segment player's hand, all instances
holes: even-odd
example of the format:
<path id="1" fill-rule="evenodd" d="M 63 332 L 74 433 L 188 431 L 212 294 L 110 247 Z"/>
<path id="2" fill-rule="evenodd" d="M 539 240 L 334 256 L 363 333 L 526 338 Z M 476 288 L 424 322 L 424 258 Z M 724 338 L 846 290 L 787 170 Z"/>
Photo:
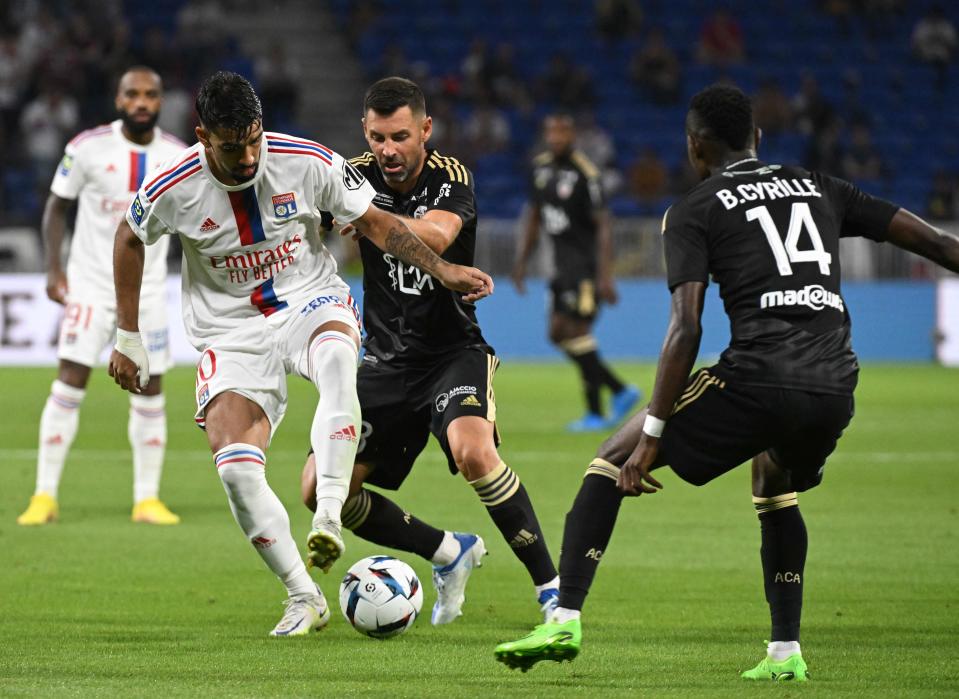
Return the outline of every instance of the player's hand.
<path id="1" fill-rule="evenodd" d="M 150 381 L 148 356 L 145 349 L 139 332 L 133 331 L 127 331 L 117 328 L 117 340 L 109 361 L 108 373 L 122 389 L 137 393 L 147 386 Z"/>
<path id="2" fill-rule="evenodd" d="M 59 269 L 50 269 L 47 274 L 46 292 L 49 299 L 61 305 L 65 305 L 68 291 L 68 283 L 65 273 Z"/>
<path id="3" fill-rule="evenodd" d="M 511 278 L 514 286 L 519 294 L 524 295 L 526 291 L 525 282 L 526 269 L 524 265 L 517 264 L 514 267 L 511 274 Z"/>
<path id="4" fill-rule="evenodd" d="M 597 291 L 600 300 L 611 305 L 617 304 L 619 298 L 612 276 L 605 275 L 598 278 Z"/>
<path id="5" fill-rule="evenodd" d="M 476 268 L 453 264 L 446 264 L 436 270 L 434 275 L 444 287 L 463 293 L 462 299 L 467 302 L 474 302 L 493 293 L 494 284 L 492 278 L 484 272 Z"/>
<path id="6" fill-rule="evenodd" d="M 657 492 L 663 486 L 650 473 L 650 468 L 658 455 L 659 439 L 642 432 L 640 440 L 636 447 L 622 467 L 617 482 L 618 489 L 627 496 L 638 496 L 645 493 L 649 494 Z"/>

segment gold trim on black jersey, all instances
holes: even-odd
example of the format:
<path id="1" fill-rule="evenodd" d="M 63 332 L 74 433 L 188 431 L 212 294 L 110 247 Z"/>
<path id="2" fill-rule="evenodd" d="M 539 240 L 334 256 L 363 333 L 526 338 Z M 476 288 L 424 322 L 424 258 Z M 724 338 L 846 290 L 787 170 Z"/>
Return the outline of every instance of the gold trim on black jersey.
<path id="1" fill-rule="evenodd" d="M 599 170 L 588 157 L 578 150 L 574 150 L 570 156 L 570 160 L 579 167 L 579 168 L 588 179 L 596 179 L 601 175 Z"/>
<path id="2" fill-rule="evenodd" d="M 725 381 L 713 376 L 705 369 L 701 369 L 688 384 L 685 390 L 676 403 L 671 415 L 675 415 L 690 404 L 700 398 L 710 386 L 715 386 L 721 389 L 725 388 Z"/>
<path id="3" fill-rule="evenodd" d="M 355 166 L 362 165 L 368 165 L 375 162 L 375 155 L 371 152 L 367 152 L 363 154 L 349 159 L 350 163 Z"/>
<path id="4" fill-rule="evenodd" d="M 427 162 L 431 169 L 441 168 L 446 170 L 449 176 L 451 181 L 469 185 L 469 177 L 467 169 L 462 165 L 458 159 L 450 156 L 442 156 L 435 150 L 430 156 Z"/>

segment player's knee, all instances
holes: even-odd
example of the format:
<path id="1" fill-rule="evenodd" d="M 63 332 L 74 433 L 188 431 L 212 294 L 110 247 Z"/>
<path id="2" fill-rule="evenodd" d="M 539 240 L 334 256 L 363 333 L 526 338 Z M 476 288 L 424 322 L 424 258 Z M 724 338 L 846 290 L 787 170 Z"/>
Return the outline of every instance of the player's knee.
<path id="1" fill-rule="evenodd" d="M 490 445 L 477 443 L 473 441 L 466 441 L 455 445 L 451 445 L 451 451 L 458 470 L 469 480 L 475 480 L 486 475 L 496 468 L 500 460 L 495 448 Z"/>
<path id="2" fill-rule="evenodd" d="M 613 435 L 605 440 L 596 451 L 596 458 L 601 459 L 617 466 L 622 466 L 629 454 L 624 452 L 624 448 L 621 440 L 617 439 L 617 435 Z"/>

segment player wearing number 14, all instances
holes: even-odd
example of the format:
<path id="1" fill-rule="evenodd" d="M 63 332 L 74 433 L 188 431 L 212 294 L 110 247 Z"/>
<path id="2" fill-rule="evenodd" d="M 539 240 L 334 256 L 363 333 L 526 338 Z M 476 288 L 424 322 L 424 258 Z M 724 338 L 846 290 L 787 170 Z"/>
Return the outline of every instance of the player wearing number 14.
<path id="1" fill-rule="evenodd" d="M 581 646 L 580 612 L 611 536 L 623 495 L 653 494 L 663 487 L 649 472 L 665 465 L 692 485 L 703 485 L 752 458 L 752 493 L 761 528 L 763 581 L 771 619 L 771 634 L 766 657 L 741 677 L 752 680 L 807 680 L 799 643 L 807 537 L 796 494 L 821 484 L 826 461 L 851 418 L 859 365 L 851 347 L 850 322 L 840 291 L 839 238 L 858 235 L 913 251 L 953 271 L 959 271 L 959 241 L 888 202 L 867 195 L 848 182 L 796 167 L 765 163 L 756 156 L 761 134 L 754 126 L 749 98 L 733 86 L 713 86 L 694 96 L 686 120 L 688 159 L 703 181 L 666 212 L 663 225 L 667 278 L 672 297 L 671 315 L 650 404 L 599 448 L 567 517 L 560 563 L 560 598 L 552 619 L 522 639 L 498 645 L 495 656 L 502 662 L 525 670 L 538 661 L 572 659 Z M 705 287 L 714 279 L 731 324 L 731 341 L 717 364 L 688 376 L 698 353 Z M 649 536 L 639 537 L 649 547 Z"/>

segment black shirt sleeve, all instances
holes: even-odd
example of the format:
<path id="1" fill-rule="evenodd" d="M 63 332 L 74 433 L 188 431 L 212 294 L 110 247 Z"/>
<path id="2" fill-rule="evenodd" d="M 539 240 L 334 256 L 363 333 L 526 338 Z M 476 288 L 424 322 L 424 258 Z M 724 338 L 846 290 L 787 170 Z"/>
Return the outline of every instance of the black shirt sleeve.
<path id="1" fill-rule="evenodd" d="M 841 209 L 842 215 L 840 237 L 865 237 L 880 243 L 887 239 L 888 227 L 899 207 L 883 199 L 869 195 L 848 181 L 826 175 L 819 175 L 822 179 L 823 190 L 828 193 Z"/>
<path id="2" fill-rule="evenodd" d="M 441 210 L 450 212 L 459 216 L 465 225 L 476 217 L 476 205 L 472 175 L 464 166 L 458 166 L 453 177 L 444 169 L 437 169 L 438 173 L 430 184 L 429 200 L 427 202 L 427 211 L 434 210 Z"/>
<path id="3" fill-rule="evenodd" d="M 664 217 L 663 226 L 664 248 L 668 286 L 671 292 L 681 283 L 695 281 L 709 284 L 709 270 L 708 247 L 705 228 L 691 217 L 684 201 L 668 209 Z"/>

